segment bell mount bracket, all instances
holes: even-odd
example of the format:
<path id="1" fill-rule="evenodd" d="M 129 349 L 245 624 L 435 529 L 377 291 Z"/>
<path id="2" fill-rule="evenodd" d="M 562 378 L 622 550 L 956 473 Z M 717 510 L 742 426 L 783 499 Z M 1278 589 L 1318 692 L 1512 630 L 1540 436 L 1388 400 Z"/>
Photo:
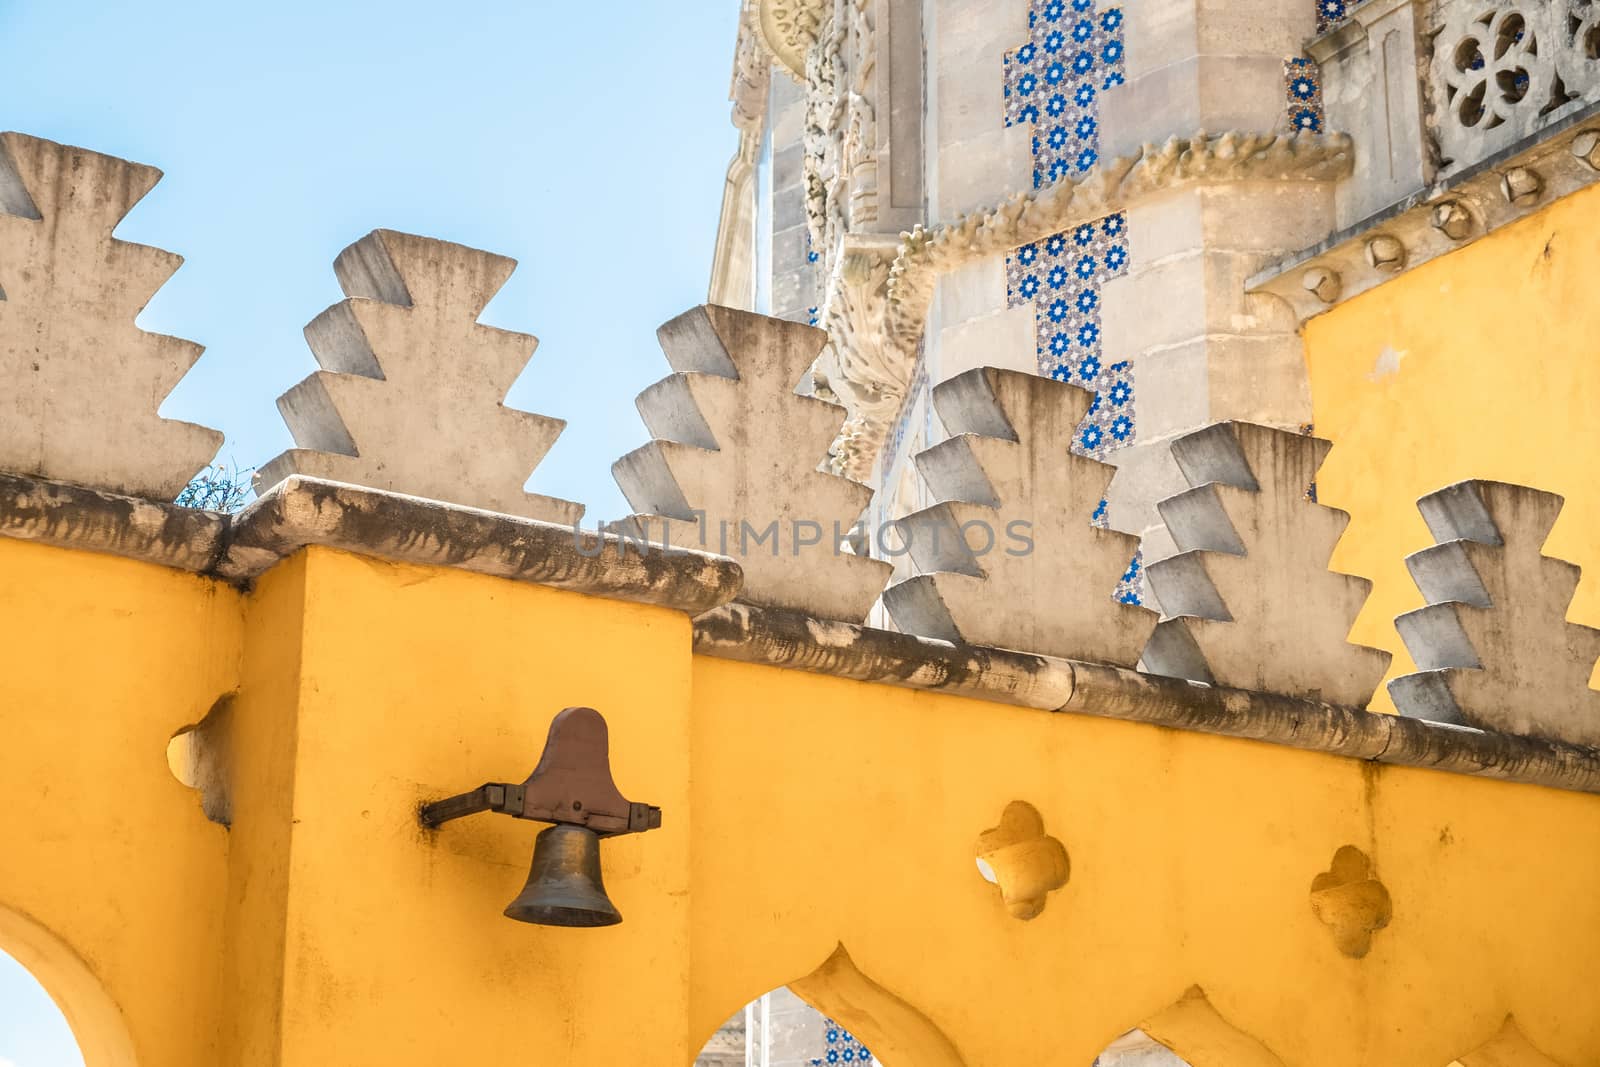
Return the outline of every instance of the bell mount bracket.
<path id="1" fill-rule="evenodd" d="M 589 707 L 569 707 L 557 714 L 551 724 L 543 752 L 533 772 L 521 784 L 490 782 L 468 792 L 423 805 L 418 815 L 424 828 L 434 829 L 451 820 L 485 811 L 507 814 L 515 818 L 584 827 L 604 838 L 657 829 L 662 824 L 660 807 L 627 801 L 614 783 L 609 762 L 608 726 L 602 714 Z"/>

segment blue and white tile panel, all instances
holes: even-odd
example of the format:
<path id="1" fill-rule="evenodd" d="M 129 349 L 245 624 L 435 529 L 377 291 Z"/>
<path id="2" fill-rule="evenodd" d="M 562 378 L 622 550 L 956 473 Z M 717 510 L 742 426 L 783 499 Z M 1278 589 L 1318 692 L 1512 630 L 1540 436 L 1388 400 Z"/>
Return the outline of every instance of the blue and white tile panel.
<path id="1" fill-rule="evenodd" d="M 1126 215 L 1112 214 L 1014 250 L 1007 258 L 1008 306 L 1032 305 L 1035 313 L 1038 372 L 1096 392 L 1088 414 L 1076 431 L 1072 451 L 1103 461 L 1111 453 L 1132 443 L 1135 435 L 1135 394 L 1133 366 L 1127 359 L 1109 362 L 1102 345 L 1101 304 L 1104 283 L 1127 272 L 1129 259 Z M 1124 603 L 1140 603 L 1142 559 L 1136 554 L 1113 596 Z M 1096 525 L 1108 526 L 1104 500 L 1091 518 Z"/>
<path id="2" fill-rule="evenodd" d="M 809 1061 L 811 1067 L 824 1067 L 837 1064 L 874 1064 L 871 1052 L 853 1035 L 831 1019 L 826 1019 L 825 1045 L 820 1055 L 812 1057 Z"/>
<path id="3" fill-rule="evenodd" d="M 1325 129 L 1325 117 L 1322 81 L 1319 65 L 1309 57 L 1290 57 L 1285 62 L 1284 80 L 1286 105 L 1285 126 L 1292 132 L 1300 131 L 1318 133 Z"/>
<path id="4" fill-rule="evenodd" d="M 1030 40 L 1005 55 L 1005 125 L 1032 124 L 1033 182 L 1035 189 L 1058 179 L 1086 174 L 1098 162 L 1100 149 L 1099 106 L 1101 94 L 1125 81 L 1124 13 L 1118 6 L 1097 10 L 1093 0 L 1029 0 Z"/>

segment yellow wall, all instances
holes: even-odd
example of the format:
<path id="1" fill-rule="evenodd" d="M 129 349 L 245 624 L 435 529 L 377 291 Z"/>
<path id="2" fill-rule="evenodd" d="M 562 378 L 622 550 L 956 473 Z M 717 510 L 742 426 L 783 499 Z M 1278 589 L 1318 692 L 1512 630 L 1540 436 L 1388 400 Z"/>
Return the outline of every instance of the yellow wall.
<path id="1" fill-rule="evenodd" d="M 1291 1067 L 1440 1067 L 1494 1036 L 1511 1013 L 1534 1044 L 1570 1067 L 1600 1063 L 1600 798 L 1396 768 L 1127 723 L 1039 712 L 691 656 L 689 622 L 679 614 L 441 569 L 400 566 L 314 548 L 270 571 L 248 597 L 151 567 L 0 541 L 0 644 L 40 670 L 0 675 L 0 803 L 30 816 L 1 823 L 0 915 L 24 911 L 76 949 L 130 1021 L 143 1067 L 509 1062 L 686 1067 L 710 1031 L 753 995 L 808 975 L 845 946 L 851 973 L 825 968 L 803 987 L 899 1066 L 1052 1064 L 1086 1067 L 1112 1037 L 1155 1016 L 1174 1034 L 1205 1032 L 1185 992 L 1201 985 L 1215 1010 Z M 604 844 L 606 885 L 626 919 L 615 929 L 556 930 L 511 923 L 499 913 L 524 882 L 536 826 L 486 814 L 423 832 L 418 803 L 532 770 L 553 713 L 576 703 L 599 707 L 610 720 L 615 778 L 626 795 L 664 807 L 663 829 Z M 1030 802 L 1071 855 L 1071 879 L 1032 923 L 1013 920 L 974 864 L 976 839 L 1016 799 Z M 1360 962 L 1341 955 L 1308 904 L 1310 882 L 1345 844 L 1368 851 L 1394 899 L 1394 920 Z M 165 739 L 233 688 L 234 826 L 225 833 L 166 772 Z M 123 813 L 81 801 L 56 806 L 34 795 L 90 766 L 127 782 Z M 1210 1036 L 1185 1049 L 1195 1067 L 1238 1067 L 1206 1049 L 1257 1046 Z"/>
<path id="2" fill-rule="evenodd" d="M 1393 617 L 1423 604 L 1404 566 L 1404 556 L 1432 543 L 1415 505 L 1417 497 L 1469 477 L 1515 482 L 1564 495 L 1568 503 L 1544 550 L 1593 572 L 1600 566 L 1600 484 L 1595 477 L 1600 448 L 1600 302 L 1594 297 L 1600 262 L 1600 187 L 1592 187 L 1446 257 L 1427 263 L 1308 322 L 1305 332 L 1317 433 L 1335 444 L 1317 479 L 1320 501 L 1349 511 L 1354 519 L 1333 558 L 1334 568 L 1372 578 L 1376 588 L 1352 631 L 1352 639 L 1395 652 L 1391 676 L 1415 669 L 1393 627 Z M 1568 618 L 1600 626 L 1600 584 L 1586 579 L 1580 586 Z M 1376 707 L 1393 708 L 1381 689 Z"/>
<path id="3" fill-rule="evenodd" d="M 173 778 L 165 754 L 172 734 L 201 720 L 216 700 L 236 687 L 241 651 L 241 597 L 226 586 L 142 563 L 0 540 L 0 813 L 0 946 L 30 966 L 59 1003 L 86 1050 L 118 1046 L 116 1012 L 103 1010 L 89 976 L 120 1009 L 132 1054 L 144 1066 L 218 1063 L 223 890 L 227 879 L 228 834 L 201 814 L 197 795 Z M 122 1067 L 121 1053 L 100 1061 Z"/>

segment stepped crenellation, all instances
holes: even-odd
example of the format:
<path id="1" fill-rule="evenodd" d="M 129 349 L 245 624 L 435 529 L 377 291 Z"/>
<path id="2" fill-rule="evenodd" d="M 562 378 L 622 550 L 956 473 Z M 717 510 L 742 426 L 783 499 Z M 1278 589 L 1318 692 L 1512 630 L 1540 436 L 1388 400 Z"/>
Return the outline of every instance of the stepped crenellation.
<path id="1" fill-rule="evenodd" d="M 200 352 L 192 344 L 143 334 L 108 368 L 71 342 L 123 336 L 140 301 L 175 264 L 175 256 L 109 239 L 110 229 L 157 178 L 153 169 L 8 133 L 4 208 L 9 255 L 39 269 L 12 272 L 0 315 L 0 357 L 23 388 L 0 438 L 0 465 L 10 477 L 8 534 L 147 558 L 244 582 L 310 542 L 657 603 L 683 596 L 713 613 L 732 596 L 765 615 L 708 621 L 707 647 L 724 656 L 738 643 L 821 641 L 808 663 L 852 677 L 1018 693 L 1020 703 L 1071 702 L 1074 664 L 1132 668 L 1226 689 L 1347 708 L 1365 707 L 1386 670 L 1389 654 L 1348 640 L 1371 583 L 1327 566 L 1349 516 L 1316 500 L 1313 487 L 1329 441 L 1235 420 L 1175 436 L 1165 447 L 1190 488 L 1159 500 L 1158 513 L 1177 551 L 1147 566 L 1163 615 L 1110 597 L 1137 539 L 1093 523 L 1117 471 L 1072 449 L 1075 432 L 1094 400 L 1088 390 L 1018 371 L 979 367 L 935 386 L 932 403 L 949 437 L 917 457 L 934 502 L 876 530 L 860 522 L 872 490 L 828 469 L 829 447 L 847 412 L 801 390 L 827 338 L 822 330 L 731 308 L 702 305 L 662 326 L 658 336 L 674 373 L 641 394 L 637 405 L 654 440 L 615 463 L 614 472 L 636 514 L 609 534 L 577 531 L 581 506 L 524 493 L 520 486 L 564 424 L 500 403 L 537 342 L 475 321 L 515 266 L 508 258 L 428 238 L 379 229 L 352 245 L 334 263 L 345 297 L 305 329 L 322 368 L 279 402 L 300 447 L 268 463 L 258 478 L 265 498 L 239 518 L 202 519 L 166 504 L 217 443 L 213 433 L 126 409 L 138 390 L 101 390 L 85 371 L 141 378 L 163 395 Z M 1538 555 L 1560 498 L 1518 486 L 1471 482 L 1424 497 L 1420 506 L 1439 543 L 1407 561 L 1430 604 L 1397 620 L 1421 671 L 1390 683 L 1407 715 L 1562 741 L 1597 743 L 1587 679 L 1600 652 L 1600 634 L 1563 619 L 1577 581 L 1576 567 Z M 90 417 L 177 444 L 107 453 Z M 860 625 L 880 598 L 909 645 Z M 917 572 L 894 582 L 880 554 L 895 542 Z M 995 651 L 993 659 L 953 659 L 917 640 Z M 872 665 L 820 653 L 827 642 Z M 111 266 L 86 270 L 91 253 Z"/>

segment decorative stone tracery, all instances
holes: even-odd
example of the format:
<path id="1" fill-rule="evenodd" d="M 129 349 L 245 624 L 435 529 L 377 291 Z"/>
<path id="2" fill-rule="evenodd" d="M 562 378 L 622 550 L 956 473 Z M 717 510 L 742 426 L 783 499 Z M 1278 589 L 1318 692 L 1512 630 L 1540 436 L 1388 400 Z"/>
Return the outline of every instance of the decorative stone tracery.
<path id="1" fill-rule="evenodd" d="M 1577 105 L 1600 95 L 1600 7 L 1591 0 L 1455 0 L 1440 6 L 1442 18 L 1432 35 L 1433 53 L 1429 69 L 1432 98 L 1431 128 L 1443 172 L 1458 170 L 1526 138 L 1536 130 L 1560 119 Z"/>

